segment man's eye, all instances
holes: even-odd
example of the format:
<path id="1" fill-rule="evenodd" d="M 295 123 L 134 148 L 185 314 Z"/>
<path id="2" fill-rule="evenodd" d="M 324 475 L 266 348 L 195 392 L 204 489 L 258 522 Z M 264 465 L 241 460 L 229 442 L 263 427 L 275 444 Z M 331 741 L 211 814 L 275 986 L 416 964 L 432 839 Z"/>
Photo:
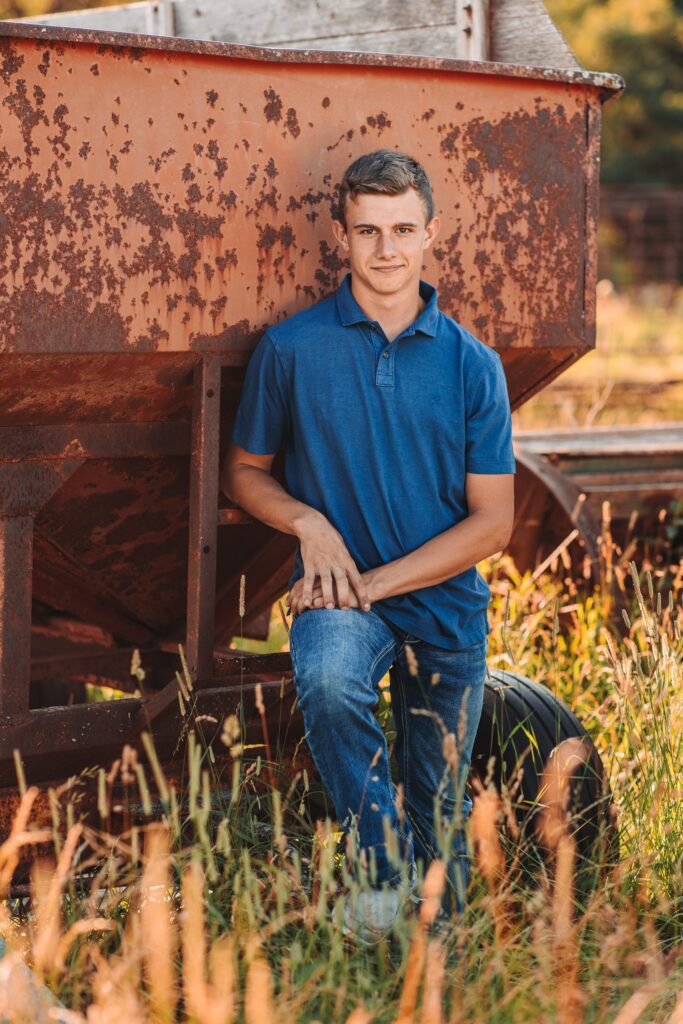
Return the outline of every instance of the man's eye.
<path id="1" fill-rule="evenodd" d="M 412 232 L 412 228 L 407 226 L 403 226 L 398 229 L 399 233 L 407 234 Z"/>

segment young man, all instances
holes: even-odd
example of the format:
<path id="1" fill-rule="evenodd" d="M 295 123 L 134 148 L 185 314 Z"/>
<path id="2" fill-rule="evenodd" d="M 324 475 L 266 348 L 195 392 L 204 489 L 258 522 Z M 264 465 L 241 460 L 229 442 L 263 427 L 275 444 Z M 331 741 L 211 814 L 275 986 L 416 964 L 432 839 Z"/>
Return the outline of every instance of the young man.
<path id="1" fill-rule="evenodd" d="M 352 268 L 334 295 L 266 331 L 249 363 L 222 483 L 231 500 L 268 525 L 298 537 L 288 602 L 293 616 L 290 643 L 295 685 L 311 752 L 343 827 L 356 823 L 360 845 L 375 871 L 375 887 L 346 908 L 345 926 L 367 940 L 383 932 L 395 918 L 407 893 L 405 865 L 441 857 L 447 833 L 450 884 L 461 912 L 470 871 L 463 823 L 473 807 L 464 787 L 482 707 L 489 625 L 487 615 L 490 592 L 475 563 L 506 546 L 512 528 L 514 471 L 510 409 L 500 356 L 438 309 L 436 289 L 420 280 L 423 257 L 439 231 L 429 180 L 413 158 L 395 151 L 378 151 L 358 158 L 343 175 L 333 231 Z M 385 739 L 374 714 L 379 681 L 392 666 L 389 686 L 397 733 L 394 749 L 404 806 L 398 807 Z M 287 492 L 269 475 L 274 456 L 284 445 Z M 398 846 L 404 869 L 390 850 Z"/>

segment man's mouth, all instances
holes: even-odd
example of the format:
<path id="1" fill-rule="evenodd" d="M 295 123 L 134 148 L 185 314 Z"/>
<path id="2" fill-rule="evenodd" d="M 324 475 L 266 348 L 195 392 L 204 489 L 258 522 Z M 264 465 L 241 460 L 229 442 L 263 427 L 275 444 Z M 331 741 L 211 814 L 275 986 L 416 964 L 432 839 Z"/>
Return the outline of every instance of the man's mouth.
<path id="1" fill-rule="evenodd" d="M 393 265 L 391 266 L 387 266 L 373 267 L 372 269 L 379 272 L 385 273 L 394 272 L 403 268 L 399 265 Z"/>

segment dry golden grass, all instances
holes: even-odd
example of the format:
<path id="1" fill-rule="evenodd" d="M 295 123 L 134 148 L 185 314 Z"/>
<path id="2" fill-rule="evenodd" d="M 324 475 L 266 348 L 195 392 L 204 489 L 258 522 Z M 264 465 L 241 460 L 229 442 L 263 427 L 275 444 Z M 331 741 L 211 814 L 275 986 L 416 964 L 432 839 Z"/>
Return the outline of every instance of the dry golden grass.
<path id="1" fill-rule="evenodd" d="M 680 1024 L 683 1013 L 683 805 L 681 783 L 683 722 L 681 574 L 622 573 L 633 602 L 626 625 L 612 622 L 609 594 L 563 596 L 556 577 L 523 577 L 503 558 L 490 567 L 493 597 L 490 667 L 511 667 L 548 685 L 571 704 L 597 743 L 610 779 L 620 829 L 619 863 L 604 866 L 587 892 L 579 884 L 579 858 L 569 797 L 571 777 L 588 757 L 581 739 L 559 743 L 545 766 L 538 799 L 538 857 L 532 868 L 530 837 L 520 829 L 515 785 L 501 792 L 472 780 L 474 807 L 467 827 L 473 864 L 465 914 L 445 932 L 434 927 L 446 881 L 444 856 L 432 864 L 423 882 L 419 911 L 402 917 L 388 939 L 369 949 L 344 937 L 335 922 L 344 892 L 368 881 L 352 878 L 336 846 L 337 825 L 309 818 L 302 801 L 309 779 L 283 784 L 275 751 L 267 758 L 248 758 L 237 716 L 223 723 L 223 741 L 233 760 L 226 786 L 192 722 L 193 693 L 188 689 L 187 790 L 179 793 L 166 777 L 147 736 L 145 764 L 128 749 L 100 785 L 101 830 L 61 819 L 50 833 L 31 825 L 36 790 L 26 789 L 11 834 L 0 847 L 0 936 L 8 945 L 0 966 L 0 1020 L 11 1022 L 62 1020 L 71 1024 L 118 1024 L 180 1021 L 194 1024 L 447 1024 L 535 1022 L 565 1024 Z M 108 834 L 110 792 L 117 773 L 150 812 L 155 794 L 162 800 L 161 821 L 137 825 L 118 838 Z M 29 899 L 7 899 L 21 849 L 50 841 L 54 859 L 35 862 Z M 444 760 L 457 768 L 456 737 L 444 737 Z M 44 1001 L 46 985 L 65 1009 Z M 561 615 L 563 601 L 574 609 Z"/>

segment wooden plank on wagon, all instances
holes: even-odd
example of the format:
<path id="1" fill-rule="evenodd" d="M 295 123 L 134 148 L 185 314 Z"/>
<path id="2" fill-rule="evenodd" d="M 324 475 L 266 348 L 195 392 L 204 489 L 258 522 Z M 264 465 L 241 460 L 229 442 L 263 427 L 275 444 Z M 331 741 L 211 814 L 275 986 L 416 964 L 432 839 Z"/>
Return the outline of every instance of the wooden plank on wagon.
<path id="1" fill-rule="evenodd" d="M 109 31 L 137 34 L 146 33 L 148 24 L 147 1 L 133 4 L 117 5 L 98 8 L 56 12 L 19 19 L 13 19 L 31 23 L 47 24 L 86 30 Z"/>
<path id="2" fill-rule="evenodd" d="M 407 0 L 378 0 L 370 6 L 365 0 L 347 0 L 342 6 L 334 0 L 286 0 L 254 0 L 247 6 L 232 0 L 200 0 L 190 3 L 180 0 L 172 5 L 173 32 L 177 37 L 195 38 L 273 46 L 288 45 L 352 34 L 359 35 L 391 29 L 442 27 L 455 22 L 455 0 L 425 0 L 418 8 Z M 87 10 L 64 11 L 18 19 L 28 22 L 107 31 L 146 33 L 156 24 L 149 16 L 149 10 L 158 4 L 138 3 Z M 169 14 L 158 25 L 169 29 Z M 154 34 L 172 34 L 165 31 Z"/>
<path id="3" fill-rule="evenodd" d="M 491 60 L 498 62 L 569 69 L 576 69 L 581 67 L 576 57 L 550 16 L 541 0 L 496 0 L 491 5 Z"/>
<path id="4" fill-rule="evenodd" d="M 456 0 L 456 47 L 453 55 L 461 59 L 483 61 L 490 59 L 490 5 L 489 0 Z"/>
<path id="5" fill-rule="evenodd" d="M 418 6 L 405 0 L 379 0 L 371 5 L 364 0 L 347 0 L 342 6 L 335 0 L 256 0 L 247 6 L 234 0 L 178 0 L 174 3 L 142 3 L 41 15 L 20 20 L 84 29 L 165 35 L 267 46 L 457 57 L 471 53 L 473 59 L 547 67 L 578 68 L 580 64 L 539 0 L 427 0 Z"/>
<path id="6" fill-rule="evenodd" d="M 664 426 L 644 426 L 640 425 L 611 427 L 601 427 L 547 431 L 514 431 L 514 441 L 528 450 L 540 454 L 560 454 L 574 457 L 579 455 L 626 454 L 633 455 L 639 453 L 649 456 L 660 453 L 683 452 L 683 423 L 671 423 Z"/>
<path id="7" fill-rule="evenodd" d="M 378 0 L 370 5 L 364 0 L 346 0 L 342 5 L 334 0 L 286 0 L 253 0 L 248 7 L 223 0 L 204 0 L 200 3 L 176 3 L 176 27 L 179 35 L 269 46 L 299 46 L 305 44 L 322 50 L 329 41 L 339 37 L 375 34 L 384 30 L 388 31 L 442 28 L 455 22 L 455 5 L 453 0 L 426 0 L 418 6 L 408 0 Z"/>

